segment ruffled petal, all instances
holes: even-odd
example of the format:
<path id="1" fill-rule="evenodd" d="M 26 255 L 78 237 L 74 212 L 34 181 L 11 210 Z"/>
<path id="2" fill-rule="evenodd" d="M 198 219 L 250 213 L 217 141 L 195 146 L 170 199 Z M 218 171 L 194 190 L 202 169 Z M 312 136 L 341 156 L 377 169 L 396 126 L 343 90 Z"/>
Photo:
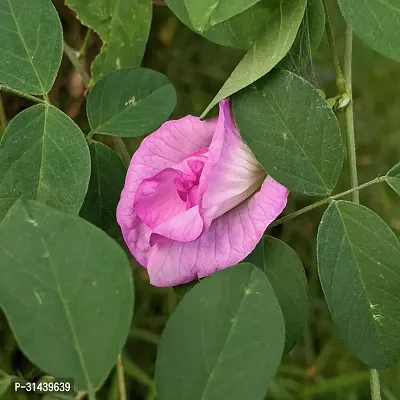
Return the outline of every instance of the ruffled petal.
<path id="1" fill-rule="evenodd" d="M 157 174 L 153 177 L 142 181 L 138 187 L 134 202 L 134 208 L 137 216 L 148 226 L 153 229 L 159 225 L 185 211 L 186 209 L 186 204 L 179 196 L 174 179 L 182 179 L 182 173 L 171 168 L 167 168 Z"/>
<path id="2" fill-rule="evenodd" d="M 166 287 L 186 283 L 194 279 L 205 277 L 216 271 L 236 264 L 245 258 L 256 246 L 269 224 L 282 212 L 287 203 L 288 190 L 268 176 L 262 185 L 259 191 L 239 205 L 213 221 L 208 229 L 195 241 L 184 243 L 168 240 L 159 241 L 151 248 L 147 266 L 151 283 L 156 286 Z"/>
<path id="3" fill-rule="evenodd" d="M 174 217 L 169 219 L 160 225 L 156 227 L 150 237 L 150 246 L 153 246 L 162 239 L 169 239 L 180 242 L 187 242 L 192 241 L 198 238 L 202 232 L 203 228 L 203 221 L 199 212 L 198 206 L 195 206 Z"/>
<path id="4" fill-rule="evenodd" d="M 157 131 L 145 138 L 133 156 L 126 177 L 125 184 L 117 210 L 117 220 L 129 249 L 138 262 L 143 266 L 147 266 L 151 230 L 138 218 L 134 211 L 134 202 L 137 189 L 142 180 L 150 178 L 166 168 L 170 168 L 175 165 L 180 163 L 189 155 L 209 146 L 217 123 L 217 118 L 205 121 L 193 116 L 187 116 L 179 120 L 169 121 L 162 125 Z"/>
<path id="5" fill-rule="evenodd" d="M 205 188 L 203 194 L 201 201 L 201 212 L 204 219 L 208 225 L 214 219 L 237 206 L 258 190 L 266 177 L 266 173 L 256 159 L 250 149 L 241 138 L 233 120 L 230 109 L 229 101 L 226 100 L 220 103 L 220 109 L 218 122 L 209 153 L 209 158 L 214 158 L 214 162 L 212 166 L 212 173 L 207 171 L 209 174 L 203 182 Z M 213 146 L 217 140 L 219 143 L 215 146 Z M 215 149 L 218 148 L 218 155 Z"/>

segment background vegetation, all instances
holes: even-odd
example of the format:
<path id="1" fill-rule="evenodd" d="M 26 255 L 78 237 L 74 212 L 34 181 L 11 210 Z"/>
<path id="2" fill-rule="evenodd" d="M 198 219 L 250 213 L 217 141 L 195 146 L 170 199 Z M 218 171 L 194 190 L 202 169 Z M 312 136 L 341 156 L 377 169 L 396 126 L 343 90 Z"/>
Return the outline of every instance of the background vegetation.
<path id="1" fill-rule="evenodd" d="M 316 231 L 323 209 L 319 209 L 299 218 L 290 224 L 277 227 L 272 233 L 290 245 L 302 259 L 308 276 L 310 301 L 308 327 L 302 340 L 284 359 L 268 396 L 272 399 L 338 399 L 345 400 L 369 398 L 368 369 L 349 352 L 335 332 L 321 292 L 316 272 L 315 247 Z M 155 1 L 152 27 L 143 65 L 166 75 L 174 85 L 178 93 L 178 105 L 172 117 L 177 118 L 187 114 L 200 115 L 219 89 L 242 56 L 242 52 L 213 44 L 182 25 L 161 1 Z M 359 180 L 361 184 L 385 172 L 398 161 L 400 152 L 400 97 L 399 93 L 400 65 L 374 52 L 356 39 L 355 44 L 353 82 Z M 133 264 L 136 288 L 136 309 L 130 338 L 124 352 L 124 361 L 129 397 L 133 399 L 154 399 L 153 380 L 157 343 L 165 322 L 179 300 L 172 289 L 152 288 L 147 281 L 146 270 Z M 85 90 L 79 74 L 65 57 L 50 99 L 79 124 L 84 131 L 88 131 L 84 110 Z M 399 197 L 385 185 L 368 187 L 360 193 L 362 203 L 378 213 L 400 237 L 400 216 Z M 102 43 L 95 34 L 86 35 L 86 30 L 61 0 L 54 0 L 63 25 L 65 41 L 74 49 L 80 49 L 87 37 L 85 59 L 88 66 L 99 51 Z M 39 372 L 20 352 L 10 332 L 4 317 L 0 314 L 0 369 L 10 373 L 18 371 L 28 380 L 39 376 Z M 334 75 L 328 45 L 325 37 L 310 67 L 302 73 L 328 96 L 335 96 Z M 381 374 L 383 396 L 388 400 L 400 399 L 400 365 Z M 30 105 L 29 101 L 12 95 L 2 93 L 3 115 L 8 120 Z M 331 3 L 331 12 L 335 35 L 340 47 L 344 34 L 344 23 L 334 2 Z M 118 399 L 115 371 L 98 396 L 104 399 Z M 311 199 L 292 194 L 287 213 L 308 205 Z M 348 188 L 346 169 L 336 190 L 340 192 Z M 130 151 L 134 152 L 141 139 L 126 139 Z M 12 399 L 16 396 L 8 390 L 3 399 Z M 19 393 L 18 398 L 25 398 Z"/>

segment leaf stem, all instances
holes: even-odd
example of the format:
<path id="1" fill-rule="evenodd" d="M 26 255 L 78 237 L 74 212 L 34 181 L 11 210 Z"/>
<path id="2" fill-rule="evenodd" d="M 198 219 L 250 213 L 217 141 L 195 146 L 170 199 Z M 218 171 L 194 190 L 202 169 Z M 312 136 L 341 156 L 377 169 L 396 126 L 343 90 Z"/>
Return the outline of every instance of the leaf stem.
<path id="1" fill-rule="evenodd" d="M 375 179 L 353 188 L 330 197 L 325 198 L 299 210 L 292 213 L 281 218 L 270 224 L 268 228 L 271 228 L 284 223 L 295 218 L 312 210 L 321 206 L 329 203 L 337 199 L 353 193 L 357 192 L 362 189 L 377 183 L 385 181 L 385 176 L 379 177 Z"/>
<path id="2" fill-rule="evenodd" d="M 16 89 L 11 88 L 3 84 L 0 84 L 0 91 L 2 91 L 14 94 L 27 99 L 34 102 L 48 104 L 50 103 L 46 100 L 23 92 Z"/>
<path id="3" fill-rule="evenodd" d="M 346 85 L 346 91 L 350 99 L 350 101 L 345 110 L 345 124 L 347 147 L 349 171 L 350 183 L 350 187 L 354 188 L 358 186 L 358 179 L 356 159 L 355 133 L 354 126 L 353 102 L 352 93 L 352 53 L 353 35 L 352 28 L 347 24 L 346 28 L 345 47 L 344 70 L 344 74 Z M 357 191 L 352 194 L 351 198 L 354 203 L 359 203 L 359 193 Z"/>
<path id="4" fill-rule="evenodd" d="M 324 6 L 326 21 L 326 33 L 329 46 L 333 61 L 334 65 L 336 81 L 337 90 L 340 95 L 346 92 L 345 79 L 342 72 L 339 59 L 336 48 L 335 40 L 334 37 L 331 23 L 328 11 L 327 2 L 328 1 L 324 0 Z"/>
<path id="5" fill-rule="evenodd" d="M 79 73 L 81 75 L 82 81 L 86 87 L 89 86 L 91 78 L 90 77 L 81 61 L 79 59 L 79 52 L 76 51 L 68 45 L 68 44 L 64 42 L 64 53 Z"/>
<path id="6" fill-rule="evenodd" d="M 117 363 L 116 368 L 117 366 L 118 383 L 118 387 L 120 396 L 120 400 L 127 400 L 126 386 L 125 382 L 124 369 L 122 363 L 121 354 L 118 355 Z"/>
<path id="7" fill-rule="evenodd" d="M 344 75 L 346 87 L 346 92 L 350 98 L 350 102 L 345 109 L 345 124 L 347 144 L 348 162 L 349 167 L 350 187 L 354 189 L 358 186 L 358 180 L 356 156 L 355 134 L 354 123 L 354 117 L 352 91 L 352 60 L 353 38 L 353 32 L 350 25 L 346 23 L 345 49 L 344 64 Z M 372 400 L 381 400 L 380 381 L 379 374 L 376 369 L 370 369 L 370 378 L 371 396 Z M 351 198 L 354 203 L 359 204 L 359 194 L 358 190 L 351 194 Z"/>
<path id="8" fill-rule="evenodd" d="M 82 45 L 78 53 L 78 58 L 80 59 L 85 58 L 88 45 L 90 37 L 92 33 L 92 29 L 88 28 L 84 37 L 84 39 L 82 43 Z"/>
<path id="9" fill-rule="evenodd" d="M 374 400 L 381 400 L 380 380 L 378 371 L 375 369 L 370 369 L 370 381 L 371 395 L 371 399 Z"/>

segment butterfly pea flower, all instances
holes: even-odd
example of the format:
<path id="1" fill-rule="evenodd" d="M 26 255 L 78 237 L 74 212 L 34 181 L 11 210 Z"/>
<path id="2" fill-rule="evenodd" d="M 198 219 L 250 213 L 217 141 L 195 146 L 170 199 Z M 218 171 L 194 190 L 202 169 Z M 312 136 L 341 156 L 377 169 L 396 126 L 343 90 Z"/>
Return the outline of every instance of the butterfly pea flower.
<path id="1" fill-rule="evenodd" d="M 261 238 L 268 225 L 280 214 L 286 205 L 288 190 L 266 174 L 247 145 L 243 141 L 233 119 L 229 99 L 219 103 L 219 117 L 204 121 L 191 115 L 164 123 L 159 129 L 144 139 L 139 148 L 132 157 L 117 210 L 117 219 L 127 246 L 138 263 L 147 268 L 151 284 L 162 287 L 173 286 L 210 275 L 214 272 L 236 264 L 249 255 Z"/>

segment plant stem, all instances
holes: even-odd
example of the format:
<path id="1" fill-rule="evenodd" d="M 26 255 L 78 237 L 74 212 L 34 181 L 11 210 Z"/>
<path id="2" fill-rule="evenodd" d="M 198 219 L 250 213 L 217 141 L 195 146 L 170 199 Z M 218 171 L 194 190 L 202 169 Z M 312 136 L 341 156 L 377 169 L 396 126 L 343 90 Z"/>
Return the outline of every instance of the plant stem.
<path id="1" fill-rule="evenodd" d="M 117 364 L 118 386 L 120 396 L 120 400 L 127 400 L 126 385 L 125 383 L 124 370 L 122 363 L 121 354 L 118 355 Z"/>
<path id="2" fill-rule="evenodd" d="M 14 89 L 2 84 L 0 84 L 0 91 L 2 91 L 14 94 L 27 99 L 34 102 L 48 104 L 50 103 L 46 100 L 20 91 L 16 89 Z"/>
<path id="3" fill-rule="evenodd" d="M 120 156 L 125 166 L 129 166 L 131 158 L 131 156 L 122 137 L 114 136 L 113 139 L 114 146 L 115 150 Z"/>
<path id="4" fill-rule="evenodd" d="M 350 99 L 350 102 L 347 106 L 345 112 L 345 123 L 347 144 L 348 160 L 350 180 L 350 187 L 355 189 L 358 185 L 358 179 L 356 157 L 355 132 L 354 125 L 353 99 L 352 96 L 352 58 L 353 34 L 351 26 L 347 23 L 346 28 L 344 66 L 344 75 L 346 87 L 346 91 Z M 372 400 L 381 400 L 380 385 L 380 380 L 378 371 L 375 369 L 370 369 L 370 376 L 371 396 Z M 354 203 L 359 204 L 359 192 L 356 191 L 351 194 L 351 198 Z"/>
<path id="5" fill-rule="evenodd" d="M 346 91 L 350 99 L 350 101 L 345 110 L 345 124 L 347 147 L 348 159 L 350 182 L 350 186 L 353 188 L 358 186 L 358 182 L 356 158 L 355 134 L 354 127 L 353 101 L 352 94 L 352 49 L 353 37 L 352 28 L 347 24 L 346 28 L 345 49 L 344 70 L 344 74 L 346 85 Z M 359 193 L 357 191 L 352 194 L 351 198 L 354 203 L 359 203 Z"/>
<path id="6" fill-rule="evenodd" d="M 88 28 L 85 35 L 83 42 L 78 54 L 78 58 L 81 59 L 85 57 L 90 37 L 92 33 L 92 29 Z"/>
<path id="7" fill-rule="evenodd" d="M 339 59 L 337 52 L 331 23 L 328 11 L 327 5 L 327 1 L 324 0 L 324 4 L 326 23 L 326 33 L 328 42 L 332 57 L 334 65 L 336 81 L 337 90 L 339 94 L 343 94 L 346 90 L 345 83 L 345 79 L 342 72 Z"/>
<path id="8" fill-rule="evenodd" d="M 379 375 L 378 371 L 375 369 L 370 369 L 370 381 L 371 395 L 371 399 L 374 400 L 381 400 L 380 382 Z"/>
<path id="9" fill-rule="evenodd" d="M 64 41 L 64 53 L 79 73 L 85 86 L 89 86 L 90 82 L 90 77 L 80 60 L 79 61 L 78 55 L 79 53 L 73 49 L 66 43 Z"/>
<path id="10" fill-rule="evenodd" d="M 314 209 L 331 202 L 336 199 L 343 197 L 350 194 L 350 195 L 362 189 L 377 183 L 385 181 L 385 177 L 380 177 L 375 179 L 353 188 L 330 197 L 323 199 L 292 213 L 281 218 L 270 224 L 268 228 L 271 228 L 278 225 L 282 224 L 303 214 Z"/>

